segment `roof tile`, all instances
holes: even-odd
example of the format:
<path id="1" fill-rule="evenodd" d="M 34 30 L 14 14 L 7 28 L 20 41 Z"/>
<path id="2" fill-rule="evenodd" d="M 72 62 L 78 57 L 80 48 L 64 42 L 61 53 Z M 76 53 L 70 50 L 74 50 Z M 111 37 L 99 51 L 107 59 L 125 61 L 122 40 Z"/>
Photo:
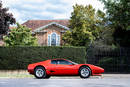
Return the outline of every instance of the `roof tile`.
<path id="1" fill-rule="evenodd" d="M 38 28 L 46 25 L 52 22 L 55 22 L 60 24 L 64 26 L 68 26 L 69 24 L 69 20 L 28 20 L 28 21 L 22 24 L 22 25 L 26 25 L 25 26 L 32 29 L 32 31 L 33 31 Z"/>

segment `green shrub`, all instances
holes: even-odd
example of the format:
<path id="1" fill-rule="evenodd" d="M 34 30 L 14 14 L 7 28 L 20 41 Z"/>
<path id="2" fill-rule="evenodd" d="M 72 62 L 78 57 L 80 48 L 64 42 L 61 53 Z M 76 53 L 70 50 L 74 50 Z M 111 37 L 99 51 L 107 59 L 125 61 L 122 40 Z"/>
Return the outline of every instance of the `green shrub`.
<path id="1" fill-rule="evenodd" d="M 86 49 L 85 47 L 53 47 L 43 46 L 45 47 L 40 46 L 32 47 L 34 46 L 31 46 L 27 47 L 0 47 L 0 69 L 4 70 L 7 69 L 11 69 L 9 70 L 16 69 L 27 69 L 27 65 L 33 63 L 43 61 L 48 59 L 59 58 L 63 58 L 71 60 L 78 63 L 85 63 Z"/>

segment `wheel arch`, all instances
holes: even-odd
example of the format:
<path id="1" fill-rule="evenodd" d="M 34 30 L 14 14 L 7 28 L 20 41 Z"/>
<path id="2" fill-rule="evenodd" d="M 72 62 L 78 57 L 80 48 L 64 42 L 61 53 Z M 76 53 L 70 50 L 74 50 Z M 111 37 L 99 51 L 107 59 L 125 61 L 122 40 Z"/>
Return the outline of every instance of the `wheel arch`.
<path id="1" fill-rule="evenodd" d="M 37 67 L 42 67 L 46 70 L 45 66 L 41 65 L 38 65 L 34 67 L 34 71 Z"/>

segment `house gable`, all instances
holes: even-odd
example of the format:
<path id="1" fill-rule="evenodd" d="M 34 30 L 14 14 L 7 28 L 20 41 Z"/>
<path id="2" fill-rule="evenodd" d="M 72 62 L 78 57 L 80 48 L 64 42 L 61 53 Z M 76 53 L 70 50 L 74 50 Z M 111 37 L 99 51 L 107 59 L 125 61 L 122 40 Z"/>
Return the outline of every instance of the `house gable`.
<path id="1" fill-rule="evenodd" d="M 49 27 L 50 26 L 54 25 L 60 28 L 62 28 L 66 30 L 69 30 L 69 28 L 63 25 L 59 24 L 55 22 L 52 22 L 48 24 L 40 27 L 34 30 L 34 32 L 39 32 Z"/>

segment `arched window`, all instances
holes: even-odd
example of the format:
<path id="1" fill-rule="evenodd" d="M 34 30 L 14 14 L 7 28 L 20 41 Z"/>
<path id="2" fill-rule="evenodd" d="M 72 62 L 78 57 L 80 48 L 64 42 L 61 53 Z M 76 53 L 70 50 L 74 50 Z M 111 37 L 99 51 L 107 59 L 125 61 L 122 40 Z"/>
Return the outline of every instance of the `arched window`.
<path id="1" fill-rule="evenodd" d="M 51 38 L 51 46 L 56 46 L 56 33 L 52 33 Z"/>
<path id="2" fill-rule="evenodd" d="M 60 44 L 60 35 L 59 35 L 54 32 L 52 34 L 48 35 L 48 46 L 59 46 Z"/>

